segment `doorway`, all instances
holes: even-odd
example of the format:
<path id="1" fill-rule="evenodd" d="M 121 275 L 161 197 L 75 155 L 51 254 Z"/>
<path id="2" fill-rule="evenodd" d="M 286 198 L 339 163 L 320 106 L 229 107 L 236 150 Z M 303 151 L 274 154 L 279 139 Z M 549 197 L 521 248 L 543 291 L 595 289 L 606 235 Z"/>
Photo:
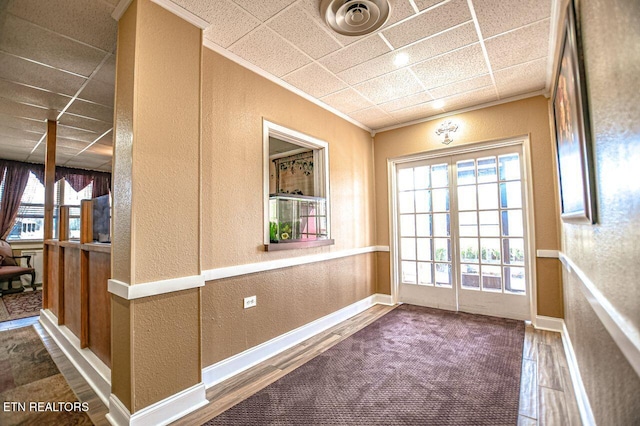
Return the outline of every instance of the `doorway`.
<path id="1" fill-rule="evenodd" d="M 441 151 L 412 158 L 406 158 L 393 162 L 394 181 L 393 226 L 395 284 L 397 301 L 424 306 L 518 319 L 531 319 L 531 269 L 528 221 L 529 217 L 523 143 L 512 143 Z"/>

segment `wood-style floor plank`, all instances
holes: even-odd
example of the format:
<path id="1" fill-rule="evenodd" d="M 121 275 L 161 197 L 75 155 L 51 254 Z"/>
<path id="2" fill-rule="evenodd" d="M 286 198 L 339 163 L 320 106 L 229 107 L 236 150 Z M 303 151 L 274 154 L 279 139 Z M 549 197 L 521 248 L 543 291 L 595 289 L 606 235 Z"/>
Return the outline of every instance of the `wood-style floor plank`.
<path id="1" fill-rule="evenodd" d="M 558 390 L 545 387 L 539 385 L 539 405 L 545 409 L 540 410 L 538 421 L 539 426 L 547 426 L 570 425 L 565 402 L 564 392 Z"/>
<path id="2" fill-rule="evenodd" d="M 519 405 L 519 414 L 533 419 L 537 419 L 537 391 L 537 368 L 535 360 L 523 359 L 521 378 L 520 396 Z"/>
<path id="3" fill-rule="evenodd" d="M 556 355 L 552 345 L 545 343 L 539 342 L 537 346 L 538 356 L 538 379 L 539 385 L 552 389 L 562 391 L 563 389 L 562 381 L 558 364 L 556 360 Z"/>

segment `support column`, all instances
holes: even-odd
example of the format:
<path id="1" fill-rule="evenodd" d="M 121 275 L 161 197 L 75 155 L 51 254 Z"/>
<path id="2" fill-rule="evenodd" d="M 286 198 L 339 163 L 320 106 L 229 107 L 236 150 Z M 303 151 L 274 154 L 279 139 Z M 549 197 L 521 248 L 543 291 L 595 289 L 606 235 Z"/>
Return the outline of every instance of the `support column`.
<path id="1" fill-rule="evenodd" d="M 55 195 L 54 191 L 55 185 L 55 169 L 57 126 L 57 122 L 53 120 L 48 120 L 47 125 L 46 148 L 44 170 L 44 183 L 45 189 L 43 239 L 45 241 L 53 238 L 54 219 L 54 209 Z M 46 273 L 49 263 L 49 258 L 48 247 L 44 243 L 43 254 L 43 265 L 45 265 L 43 276 L 42 297 L 43 295 L 43 309 L 50 309 L 48 274 Z"/>
<path id="2" fill-rule="evenodd" d="M 149 0 L 134 0 L 119 20 L 116 77 L 112 260 L 112 278 L 109 282 L 109 290 L 112 294 L 112 389 L 109 418 L 115 424 L 155 423 L 186 414 L 206 403 L 201 374 L 200 288 L 205 284 L 200 269 L 200 119 L 202 30 Z"/>

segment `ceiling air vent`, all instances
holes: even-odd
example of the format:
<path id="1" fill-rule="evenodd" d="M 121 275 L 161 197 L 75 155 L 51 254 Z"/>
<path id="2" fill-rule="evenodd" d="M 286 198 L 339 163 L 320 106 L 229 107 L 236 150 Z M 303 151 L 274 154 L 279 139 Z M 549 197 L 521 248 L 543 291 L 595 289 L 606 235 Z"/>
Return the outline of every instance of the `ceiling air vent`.
<path id="1" fill-rule="evenodd" d="M 321 13 L 329 27 L 338 33 L 349 36 L 359 36 L 371 33 L 381 27 L 387 20 L 390 14 L 391 10 L 388 0 L 323 0 L 321 4 Z"/>

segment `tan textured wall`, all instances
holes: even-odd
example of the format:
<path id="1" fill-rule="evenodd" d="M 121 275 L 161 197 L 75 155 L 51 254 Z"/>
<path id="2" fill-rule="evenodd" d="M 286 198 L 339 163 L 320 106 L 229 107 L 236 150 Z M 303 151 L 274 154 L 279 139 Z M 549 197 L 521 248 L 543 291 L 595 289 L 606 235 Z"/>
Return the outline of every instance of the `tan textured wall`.
<path id="1" fill-rule="evenodd" d="M 337 251 L 373 245 L 374 233 L 373 145 L 369 133 L 353 125 L 209 50 L 205 49 L 203 63 L 203 239 L 202 268 L 206 269 Z M 209 282 L 203 290 L 203 367 L 275 337 L 375 293 L 375 255 L 370 254 L 240 277 Z M 265 253 L 263 243 L 263 157 L 262 124 L 263 118 L 329 143 L 331 220 L 333 246 Z M 257 308 L 242 310 L 243 297 L 257 295 Z"/>
<path id="2" fill-rule="evenodd" d="M 377 281 L 376 283 L 377 293 L 391 295 L 390 270 L 390 252 L 376 252 L 377 269 L 376 271 L 377 275 Z"/>
<path id="3" fill-rule="evenodd" d="M 638 91 L 640 87 L 640 2 L 626 0 L 580 0 L 579 18 L 581 23 L 594 147 L 598 223 L 594 225 L 563 224 L 562 251 L 581 269 L 611 304 L 636 330 L 640 329 L 640 288 L 637 283 L 640 272 L 640 188 L 640 106 L 638 102 Z M 630 366 L 596 316 L 580 290 L 581 284 L 565 273 L 566 321 L 587 393 L 598 424 L 636 424 L 640 418 L 640 379 Z"/>
<path id="4" fill-rule="evenodd" d="M 117 89 L 116 94 L 116 122 L 123 125 L 116 130 L 115 152 L 116 174 L 116 192 L 120 187 L 124 193 L 115 195 L 119 201 L 114 207 L 114 277 L 132 285 L 153 281 L 199 274 L 200 202 L 200 74 L 202 43 L 201 30 L 148 0 L 137 0 L 131 4 L 120 24 Z M 199 290 L 191 290 L 125 302 L 115 297 L 113 316 L 113 392 L 133 413 L 200 382 L 200 309 Z"/>
<path id="5" fill-rule="evenodd" d="M 375 293 L 375 252 L 328 261 L 208 282 L 202 292 L 203 318 L 203 366 L 208 366 L 324 316 Z M 243 310 L 243 297 L 257 295 L 257 307 Z"/>
<path id="6" fill-rule="evenodd" d="M 201 374 L 200 349 L 198 345 L 200 338 L 200 329 L 199 288 L 134 300 L 131 304 L 133 312 L 131 324 L 135 337 L 132 341 L 134 382 L 133 409 L 137 411 L 200 382 Z"/>
<path id="7" fill-rule="evenodd" d="M 369 133 L 217 54 L 205 48 L 203 63 L 203 171 L 203 238 L 202 269 L 207 269 L 373 245 L 374 206 L 373 151 Z M 263 246 L 263 161 L 262 118 L 323 140 L 329 144 L 330 162 L 331 228 L 336 245 L 329 247 L 265 253 Z"/>
<path id="8" fill-rule="evenodd" d="M 541 96 L 518 101 L 451 116 L 449 119 L 456 121 L 460 127 L 454 135 L 454 147 L 470 143 L 503 139 L 530 134 L 533 187 L 536 249 L 558 249 L 558 223 L 556 215 L 555 173 L 548 115 L 547 100 Z M 435 135 L 435 131 L 443 120 L 435 120 L 377 134 L 374 147 L 375 153 L 377 244 L 389 245 L 389 228 L 387 174 L 387 159 L 442 148 L 442 136 Z M 557 274 L 545 274 L 546 278 L 545 283 L 538 282 L 537 291 L 550 291 L 554 296 L 543 295 L 546 304 L 538 307 L 538 314 L 558 317 L 562 317 L 561 283 Z"/>

